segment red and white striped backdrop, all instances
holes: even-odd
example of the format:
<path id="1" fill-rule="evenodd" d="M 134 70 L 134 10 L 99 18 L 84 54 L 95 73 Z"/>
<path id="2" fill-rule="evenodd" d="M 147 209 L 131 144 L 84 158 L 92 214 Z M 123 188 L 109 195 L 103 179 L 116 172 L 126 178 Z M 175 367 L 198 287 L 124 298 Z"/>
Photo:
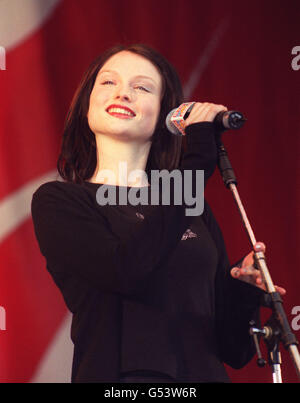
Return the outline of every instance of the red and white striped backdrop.
<path id="1" fill-rule="evenodd" d="M 55 169 L 64 119 L 73 94 L 82 74 L 91 60 L 105 49 L 119 42 L 145 42 L 157 48 L 173 62 L 182 78 L 187 99 L 221 103 L 244 112 L 248 118 L 247 126 L 239 133 L 228 134 L 225 141 L 239 180 L 240 192 L 258 239 L 264 241 L 268 247 L 268 260 L 274 282 L 287 288 L 288 294 L 285 299 L 285 309 L 299 339 L 300 318 L 295 317 L 295 311 L 300 313 L 299 236 L 299 204 L 300 198 L 299 173 L 300 117 L 299 94 L 300 72 L 292 69 L 292 48 L 300 45 L 299 24 L 300 9 L 298 1 L 290 0 L 282 10 L 281 1 L 239 1 L 159 0 L 3 0 L 0 4 L 0 46 L 6 51 L 5 70 L 0 70 L 0 368 L 0 382 L 70 382 L 72 347 L 69 337 L 70 318 L 62 299 L 46 270 L 35 239 L 30 214 L 31 195 L 39 184 L 57 177 Z M 207 196 L 223 229 L 229 254 L 233 261 L 248 251 L 249 246 L 232 199 L 216 172 L 208 187 Z M 254 361 L 240 371 L 228 370 L 234 382 L 271 382 L 270 368 L 257 369 Z M 283 351 L 283 381 L 292 382 L 297 379 L 289 356 Z"/>

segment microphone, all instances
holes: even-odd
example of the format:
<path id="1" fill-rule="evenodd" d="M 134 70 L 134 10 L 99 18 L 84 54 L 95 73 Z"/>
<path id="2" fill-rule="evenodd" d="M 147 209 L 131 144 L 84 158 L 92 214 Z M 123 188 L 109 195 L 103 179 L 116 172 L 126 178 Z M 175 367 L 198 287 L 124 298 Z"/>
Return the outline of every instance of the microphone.
<path id="1" fill-rule="evenodd" d="M 234 129 L 235 130 L 240 129 L 244 124 L 246 120 L 242 114 L 241 112 L 235 111 L 220 111 L 216 116 L 214 120 L 214 122 L 220 130 Z"/>
<path id="2" fill-rule="evenodd" d="M 184 128 L 184 123 L 183 121 L 187 119 L 195 103 L 196 102 L 190 103 L 185 103 L 176 108 L 169 112 L 166 118 L 166 126 L 171 133 L 177 135 L 185 135 Z M 244 124 L 246 120 L 241 112 L 235 111 L 220 111 L 216 116 L 213 122 L 218 130 L 225 131 L 223 130 L 232 129 L 236 130 L 241 128 Z"/>

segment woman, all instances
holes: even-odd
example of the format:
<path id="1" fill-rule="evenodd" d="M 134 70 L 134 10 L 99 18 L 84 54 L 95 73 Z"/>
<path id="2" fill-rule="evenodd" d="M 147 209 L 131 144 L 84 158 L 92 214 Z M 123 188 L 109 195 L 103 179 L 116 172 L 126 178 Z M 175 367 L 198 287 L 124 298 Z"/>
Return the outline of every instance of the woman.
<path id="1" fill-rule="evenodd" d="M 32 213 L 37 238 L 48 269 L 64 297 L 66 303 L 73 315 L 71 336 L 75 346 L 71 382 L 228 382 L 223 362 L 237 368 L 245 365 L 254 353 L 248 333 L 248 322 L 257 314 L 262 294 L 263 284 L 258 271 L 253 268 L 253 251 L 231 273 L 221 233 L 207 203 L 202 215 L 193 217 L 185 215 L 185 204 L 155 205 L 150 203 L 137 205 L 119 203 L 119 196 L 106 205 L 100 205 L 97 193 L 104 186 L 109 190 L 130 192 L 151 189 L 150 179 L 152 170 L 204 170 L 205 181 L 212 175 L 216 164 L 216 151 L 213 120 L 219 111 L 226 110 L 225 106 L 206 103 L 196 103 L 186 122 L 186 137 L 177 137 L 168 133 L 164 123 L 167 113 L 182 102 L 182 89 L 175 70 L 159 53 L 144 45 L 116 46 L 94 61 L 85 75 L 75 95 L 67 119 L 58 166 L 58 170 L 64 181 L 55 181 L 42 185 L 33 196 Z M 132 179 L 131 173 L 137 170 L 148 174 Z M 264 244 L 257 244 L 257 250 L 265 250 Z M 252 283 L 236 281 L 232 276 Z"/>

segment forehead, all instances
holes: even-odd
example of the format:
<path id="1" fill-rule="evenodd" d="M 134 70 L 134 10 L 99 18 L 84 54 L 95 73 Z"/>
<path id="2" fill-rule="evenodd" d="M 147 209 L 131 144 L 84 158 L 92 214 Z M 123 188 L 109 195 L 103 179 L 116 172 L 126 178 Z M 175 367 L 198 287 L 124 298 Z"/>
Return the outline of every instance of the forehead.
<path id="1" fill-rule="evenodd" d="M 159 71 L 155 65 L 151 61 L 140 55 L 127 51 L 122 51 L 110 57 L 104 64 L 100 70 L 99 74 L 105 71 L 111 71 L 121 75 L 131 76 L 140 75 L 148 76 L 159 84 L 161 83 L 161 75 Z"/>

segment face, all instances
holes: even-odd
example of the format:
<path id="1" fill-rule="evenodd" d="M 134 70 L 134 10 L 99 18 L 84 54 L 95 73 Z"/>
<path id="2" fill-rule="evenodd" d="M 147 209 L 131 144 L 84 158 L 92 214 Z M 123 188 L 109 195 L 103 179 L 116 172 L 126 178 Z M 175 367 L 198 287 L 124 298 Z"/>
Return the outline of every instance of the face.
<path id="1" fill-rule="evenodd" d="M 154 65 L 147 59 L 139 55 L 126 51 L 121 51 L 107 60 L 98 73 L 90 98 L 89 108 L 87 117 L 91 129 L 96 135 L 108 135 L 123 141 L 133 140 L 139 142 L 149 141 L 154 131 L 159 116 L 162 86 L 162 81 L 160 73 Z"/>

